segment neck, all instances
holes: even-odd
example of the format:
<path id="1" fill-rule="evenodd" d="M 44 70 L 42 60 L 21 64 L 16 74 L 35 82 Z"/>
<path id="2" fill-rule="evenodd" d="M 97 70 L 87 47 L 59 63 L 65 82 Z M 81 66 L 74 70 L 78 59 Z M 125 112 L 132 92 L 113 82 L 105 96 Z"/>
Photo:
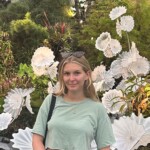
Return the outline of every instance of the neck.
<path id="1" fill-rule="evenodd" d="M 64 94 L 64 99 L 67 101 L 82 101 L 85 97 L 84 93 L 78 93 L 80 92 L 76 93 L 68 92 L 65 96 Z"/>

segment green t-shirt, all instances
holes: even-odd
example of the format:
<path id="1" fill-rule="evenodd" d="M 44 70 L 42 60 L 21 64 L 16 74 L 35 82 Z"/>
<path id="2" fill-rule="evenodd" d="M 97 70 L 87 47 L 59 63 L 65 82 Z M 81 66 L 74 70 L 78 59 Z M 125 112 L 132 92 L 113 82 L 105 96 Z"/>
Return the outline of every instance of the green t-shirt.
<path id="1" fill-rule="evenodd" d="M 93 139 L 95 139 L 97 146 L 98 150 L 102 148 L 113 144 L 115 141 L 114 137 L 110 120 L 104 107 L 101 102 L 96 102 L 88 98 L 85 99 L 79 102 L 67 102 L 63 100 L 63 97 L 59 96 L 57 96 L 55 106 L 51 120 L 48 123 L 48 130 L 46 139 L 46 143 L 45 147 L 47 148 L 63 150 L 91 150 L 91 143 Z M 38 113 L 37 118 L 32 131 L 34 133 L 44 136 L 45 134 L 47 119 L 51 101 L 51 95 L 48 95 L 41 106 Z"/>

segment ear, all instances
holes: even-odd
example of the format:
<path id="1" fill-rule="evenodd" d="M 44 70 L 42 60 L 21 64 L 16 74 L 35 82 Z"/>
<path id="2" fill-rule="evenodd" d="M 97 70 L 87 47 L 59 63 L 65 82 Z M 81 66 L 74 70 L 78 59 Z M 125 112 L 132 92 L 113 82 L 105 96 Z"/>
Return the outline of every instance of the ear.
<path id="1" fill-rule="evenodd" d="M 89 71 L 87 71 L 86 74 L 86 79 L 84 80 L 88 80 L 90 77 L 91 76 L 91 72 Z"/>

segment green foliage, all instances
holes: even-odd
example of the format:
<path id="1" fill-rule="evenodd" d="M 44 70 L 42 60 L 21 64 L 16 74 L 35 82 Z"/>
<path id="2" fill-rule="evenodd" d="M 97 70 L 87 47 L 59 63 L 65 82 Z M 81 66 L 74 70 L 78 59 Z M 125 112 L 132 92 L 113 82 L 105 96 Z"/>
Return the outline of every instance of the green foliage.
<path id="1" fill-rule="evenodd" d="M 29 11 L 29 5 L 28 7 L 27 3 L 23 2 L 19 2 L 15 3 L 10 3 L 7 7 L 7 8 L 0 10 L 0 26 L 1 26 L 3 30 L 7 30 L 8 32 L 9 28 L 9 24 L 12 20 L 23 19 L 23 18 L 25 14 L 25 13 Z"/>
<path id="2" fill-rule="evenodd" d="M 82 24 L 81 25 L 77 24 L 78 28 L 74 29 L 73 33 L 73 37 L 75 41 L 79 41 L 76 44 L 76 49 L 80 49 L 85 51 L 86 55 L 89 60 L 92 67 L 94 67 L 98 65 L 102 62 L 108 67 L 114 58 L 110 59 L 105 58 L 105 57 L 102 52 L 96 49 L 95 46 L 95 41 L 99 35 L 103 32 L 110 32 L 112 38 L 117 39 L 120 41 L 122 46 L 123 46 L 123 50 L 128 51 L 128 46 L 127 39 L 125 33 L 123 33 L 123 37 L 121 38 L 117 35 L 116 30 L 116 21 L 112 21 L 109 17 L 109 14 L 112 9 L 113 8 L 117 6 L 126 6 L 128 11 L 125 15 L 130 15 L 134 17 L 135 21 L 135 26 L 134 30 L 129 33 L 129 36 L 130 40 L 135 42 L 136 43 L 141 55 L 147 57 L 149 60 L 150 58 L 149 46 L 150 36 L 149 34 L 146 34 L 149 32 L 150 20 L 148 19 L 149 15 L 150 15 L 148 11 L 150 8 L 150 3 L 145 0 L 144 1 L 116 0 L 105 0 L 99 1 L 97 0 L 94 6 L 93 6 L 89 9 L 87 14 L 86 21 Z"/>
<path id="3" fill-rule="evenodd" d="M 19 20 L 15 20 L 11 22 L 10 29 L 12 44 L 12 49 L 14 56 L 15 61 L 18 63 L 25 63 L 29 64 L 34 51 L 35 51 L 36 48 L 40 46 L 45 38 L 48 38 L 48 34 L 47 29 L 37 24 L 30 19 L 30 16 L 28 12 L 25 17 L 25 19 Z"/>

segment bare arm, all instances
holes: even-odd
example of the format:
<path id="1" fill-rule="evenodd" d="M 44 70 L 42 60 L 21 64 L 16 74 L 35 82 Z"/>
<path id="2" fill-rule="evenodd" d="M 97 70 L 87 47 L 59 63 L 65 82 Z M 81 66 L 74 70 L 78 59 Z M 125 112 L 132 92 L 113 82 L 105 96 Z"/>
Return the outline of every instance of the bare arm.
<path id="1" fill-rule="evenodd" d="M 45 150 L 45 148 L 43 144 L 43 136 L 37 134 L 33 134 L 32 138 L 32 142 L 33 150 Z"/>
<path id="2" fill-rule="evenodd" d="M 99 150 L 110 150 L 110 146 L 106 147 L 105 147 Z"/>

